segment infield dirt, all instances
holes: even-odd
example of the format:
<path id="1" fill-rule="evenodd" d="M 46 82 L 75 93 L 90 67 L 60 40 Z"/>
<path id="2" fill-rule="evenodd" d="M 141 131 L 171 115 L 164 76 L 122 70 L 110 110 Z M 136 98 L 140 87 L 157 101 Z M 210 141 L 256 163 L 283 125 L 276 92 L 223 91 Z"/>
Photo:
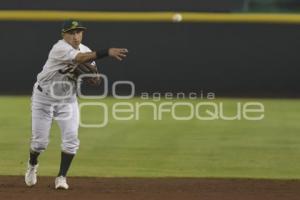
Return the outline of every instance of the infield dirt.
<path id="1" fill-rule="evenodd" d="M 49 200 L 69 199 L 76 200 L 80 199 L 85 200 L 103 199 L 108 200 L 163 200 L 170 199 L 175 200 L 179 199 L 190 200 L 198 199 L 205 200 L 271 200 L 280 200 L 284 199 L 295 200 L 300 198 L 300 180 L 263 180 L 241 179 L 217 179 L 195 178 L 97 178 L 73 177 L 67 178 L 71 188 L 66 191 L 54 189 L 54 177 L 39 177 L 37 186 L 29 188 L 25 184 L 22 176 L 0 176 L 0 199 L 11 200 Z"/>

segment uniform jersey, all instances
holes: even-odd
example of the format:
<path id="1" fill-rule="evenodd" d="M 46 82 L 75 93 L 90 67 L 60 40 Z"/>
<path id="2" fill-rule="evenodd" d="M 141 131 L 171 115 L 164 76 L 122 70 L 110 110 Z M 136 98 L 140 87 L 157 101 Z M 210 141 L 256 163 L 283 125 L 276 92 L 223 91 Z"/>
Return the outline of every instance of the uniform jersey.
<path id="1" fill-rule="evenodd" d="M 37 79 L 37 83 L 43 90 L 46 94 L 51 94 L 50 88 L 52 88 L 52 92 L 57 96 L 69 96 L 73 99 L 76 98 L 76 91 L 75 82 L 70 80 L 68 73 L 61 73 L 75 67 L 78 65 L 74 62 L 76 55 L 80 52 L 91 52 L 91 50 L 86 46 L 82 44 L 79 45 L 79 49 L 74 48 L 63 39 L 57 42 L 52 48 L 49 53 L 48 58 L 44 66 L 42 71 L 38 74 Z"/>

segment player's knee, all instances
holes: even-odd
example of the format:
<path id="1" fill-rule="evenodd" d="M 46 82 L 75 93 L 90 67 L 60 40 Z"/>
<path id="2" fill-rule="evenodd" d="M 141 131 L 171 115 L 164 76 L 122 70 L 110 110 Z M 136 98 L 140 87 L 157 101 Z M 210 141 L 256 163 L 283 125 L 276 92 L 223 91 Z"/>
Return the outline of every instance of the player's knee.
<path id="1" fill-rule="evenodd" d="M 31 149 L 36 152 L 40 152 L 39 153 L 44 151 L 44 149 L 45 151 L 48 145 L 48 141 L 32 141 L 31 144 Z"/>
<path id="2" fill-rule="evenodd" d="M 78 136 L 76 136 L 63 140 L 62 147 L 62 151 L 70 154 L 76 154 L 78 149 L 79 149 L 80 142 L 78 138 L 76 137 Z"/>

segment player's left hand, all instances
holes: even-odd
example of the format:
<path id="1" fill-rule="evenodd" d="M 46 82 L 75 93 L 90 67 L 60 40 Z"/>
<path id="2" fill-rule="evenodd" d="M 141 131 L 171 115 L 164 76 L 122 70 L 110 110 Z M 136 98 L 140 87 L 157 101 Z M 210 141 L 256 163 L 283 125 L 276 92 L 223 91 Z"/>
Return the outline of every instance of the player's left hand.
<path id="1" fill-rule="evenodd" d="M 126 58 L 128 51 L 126 48 L 109 48 L 108 53 L 109 56 L 114 58 L 120 61 L 121 61 L 125 58 Z"/>

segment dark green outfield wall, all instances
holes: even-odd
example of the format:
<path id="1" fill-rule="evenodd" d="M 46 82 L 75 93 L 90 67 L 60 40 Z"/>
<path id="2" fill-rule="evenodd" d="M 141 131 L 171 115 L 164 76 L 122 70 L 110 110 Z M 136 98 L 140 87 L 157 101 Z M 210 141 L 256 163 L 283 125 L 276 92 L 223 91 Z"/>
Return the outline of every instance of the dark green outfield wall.
<path id="1" fill-rule="evenodd" d="M 151 92 L 165 92 L 169 91 L 176 92 L 208 91 L 215 92 L 217 96 L 260 96 L 293 97 L 300 96 L 299 82 L 300 66 L 300 58 L 299 54 L 300 46 L 300 25 L 242 24 L 174 23 L 107 23 L 85 22 L 89 29 L 85 35 L 84 43 L 92 48 L 101 47 L 127 47 L 130 51 L 128 59 L 121 63 L 106 59 L 98 63 L 101 67 L 101 71 L 108 76 L 110 83 L 117 80 L 129 80 L 135 82 L 137 94 L 144 91 Z M 0 94 L 30 94 L 36 75 L 41 69 L 47 57 L 48 52 L 53 44 L 60 38 L 60 22 L 2 22 L 0 24 L 1 29 L 0 38 L 1 71 L 0 76 Z"/>
<path id="2" fill-rule="evenodd" d="M 18 0 L 1 0 L 0 9 L 26 9 L 59 10 L 86 10 L 109 11 L 172 11 L 176 10 L 181 11 L 231 11 L 240 10 L 243 4 L 243 0 L 71 0 L 24 0 L 26 1 Z"/>

